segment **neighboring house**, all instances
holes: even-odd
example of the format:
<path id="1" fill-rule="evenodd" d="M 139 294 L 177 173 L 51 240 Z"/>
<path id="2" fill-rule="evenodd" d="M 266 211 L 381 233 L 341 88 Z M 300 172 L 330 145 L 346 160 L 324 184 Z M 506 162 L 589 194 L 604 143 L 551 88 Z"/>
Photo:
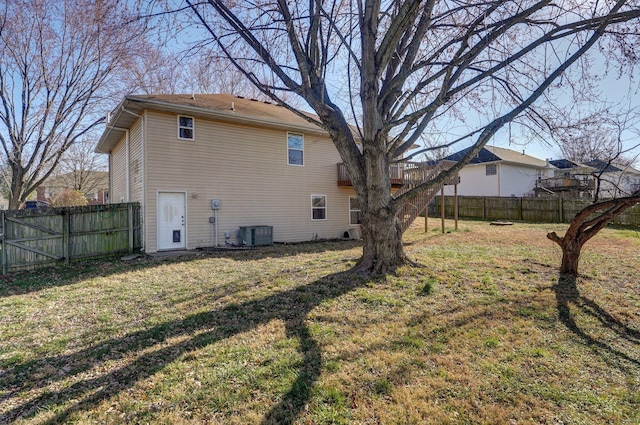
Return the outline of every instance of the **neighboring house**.
<path id="1" fill-rule="evenodd" d="M 549 160 L 550 164 L 556 167 L 555 173 L 553 177 L 539 181 L 537 192 L 539 196 L 551 195 L 572 198 L 593 198 L 596 190 L 599 186 L 598 198 L 609 198 L 627 196 L 640 189 L 640 172 L 629 166 L 611 163 L 596 159 L 582 163 L 578 163 L 565 159 Z"/>
<path id="2" fill-rule="evenodd" d="M 486 146 L 459 172 L 460 182 L 457 188 L 457 194 L 463 196 L 521 197 L 530 196 L 534 191 L 538 179 L 545 178 L 552 175 L 552 169 L 547 162 L 521 152 L 499 147 Z M 460 161 L 471 148 L 468 148 L 443 158 L 452 161 Z M 448 185 L 445 189 L 445 194 L 451 196 L 454 192 L 454 186 Z"/>
<path id="3" fill-rule="evenodd" d="M 96 147 L 96 152 L 109 154 L 110 183 L 109 190 L 111 203 L 140 201 L 144 252 L 239 244 L 239 232 L 251 226 L 270 226 L 258 229 L 271 229 L 273 242 L 292 242 L 341 237 L 359 224 L 359 211 L 352 187 L 337 185 L 337 165 L 341 159 L 332 141 L 324 130 L 279 105 L 228 95 L 196 95 L 127 96 L 113 113 Z"/>
<path id="4" fill-rule="evenodd" d="M 108 203 L 109 173 L 105 171 L 75 171 L 48 178 L 42 185 L 36 188 L 36 200 L 50 202 L 55 195 L 66 190 L 75 190 L 79 187 L 81 187 L 89 205 L 103 204 Z"/>

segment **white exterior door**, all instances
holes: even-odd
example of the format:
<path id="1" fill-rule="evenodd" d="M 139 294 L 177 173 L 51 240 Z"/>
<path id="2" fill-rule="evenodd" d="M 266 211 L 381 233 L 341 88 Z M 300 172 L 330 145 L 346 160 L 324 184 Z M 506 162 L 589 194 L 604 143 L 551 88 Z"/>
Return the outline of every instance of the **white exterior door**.
<path id="1" fill-rule="evenodd" d="M 186 210 L 185 193 L 181 192 L 158 192 L 157 231 L 157 249 L 161 250 L 182 249 L 186 249 Z"/>

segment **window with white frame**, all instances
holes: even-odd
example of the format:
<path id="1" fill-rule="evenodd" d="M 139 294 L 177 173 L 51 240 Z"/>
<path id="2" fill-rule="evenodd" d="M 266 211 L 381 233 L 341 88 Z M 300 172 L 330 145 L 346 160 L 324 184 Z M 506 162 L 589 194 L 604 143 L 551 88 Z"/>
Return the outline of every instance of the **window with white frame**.
<path id="1" fill-rule="evenodd" d="M 313 220 L 326 220 L 327 216 L 326 206 L 327 204 L 326 199 L 326 195 L 312 195 L 311 199 L 312 217 Z"/>
<path id="2" fill-rule="evenodd" d="M 187 116 L 178 116 L 178 139 L 193 140 L 194 138 L 194 118 Z"/>
<path id="3" fill-rule="evenodd" d="M 357 225 L 361 224 L 361 213 L 357 197 L 349 197 L 349 225 Z"/>
<path id="4" fill-rule="evenodd" d="M 497 165 L 495 164 L 486 164 L 486 175 L 488 176 L 497 174 Z"/>
<path id="5" fill-rule="evenodd" d="M 288 165 L 292 165 L 301 166 L 304 164 L 304 140 L 303 135 L 299 134 L 289 133 L 287 135 L 288 159 Z"/>

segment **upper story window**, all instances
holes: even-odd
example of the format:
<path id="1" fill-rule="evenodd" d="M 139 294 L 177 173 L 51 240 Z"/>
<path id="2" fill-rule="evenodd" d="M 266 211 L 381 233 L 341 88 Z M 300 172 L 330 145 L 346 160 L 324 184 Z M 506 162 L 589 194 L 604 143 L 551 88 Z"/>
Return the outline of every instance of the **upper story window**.
<path id="1" fill-rule="evenodd" d="M 304 142 L 303 135 L 299 134 L 289 133 L 287 134 L 288 156 L 288 165 L 293 165 L 302 166 L 304 163 Z"/>
<path id="2" fill-rule="evenodd" d="M 194 118 L 187 116 L 178 116 L 178 139 L 194 140 Z"/>
<path id="3" fill-rule="evenodd" d="M 495 164 L 486 164 L 486 175 L 488 176 L 497 174 L 497 165 Z"/>

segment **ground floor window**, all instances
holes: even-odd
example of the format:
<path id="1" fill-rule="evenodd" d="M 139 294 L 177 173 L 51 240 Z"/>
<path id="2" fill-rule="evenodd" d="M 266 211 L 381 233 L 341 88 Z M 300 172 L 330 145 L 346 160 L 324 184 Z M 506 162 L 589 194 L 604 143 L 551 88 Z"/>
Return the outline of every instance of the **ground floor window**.
<path id="1" fill-rule="evenodd" d="M 326 195 L 312 195 L 312 220 L 326 220 L 327 216 L 326 209 Z"/>
<path id="2" fill-rule="evenodd" d="M 361 224 L 361 213 L 357 197 L 349 197 L 349 224 L 354 225 Z"/>

